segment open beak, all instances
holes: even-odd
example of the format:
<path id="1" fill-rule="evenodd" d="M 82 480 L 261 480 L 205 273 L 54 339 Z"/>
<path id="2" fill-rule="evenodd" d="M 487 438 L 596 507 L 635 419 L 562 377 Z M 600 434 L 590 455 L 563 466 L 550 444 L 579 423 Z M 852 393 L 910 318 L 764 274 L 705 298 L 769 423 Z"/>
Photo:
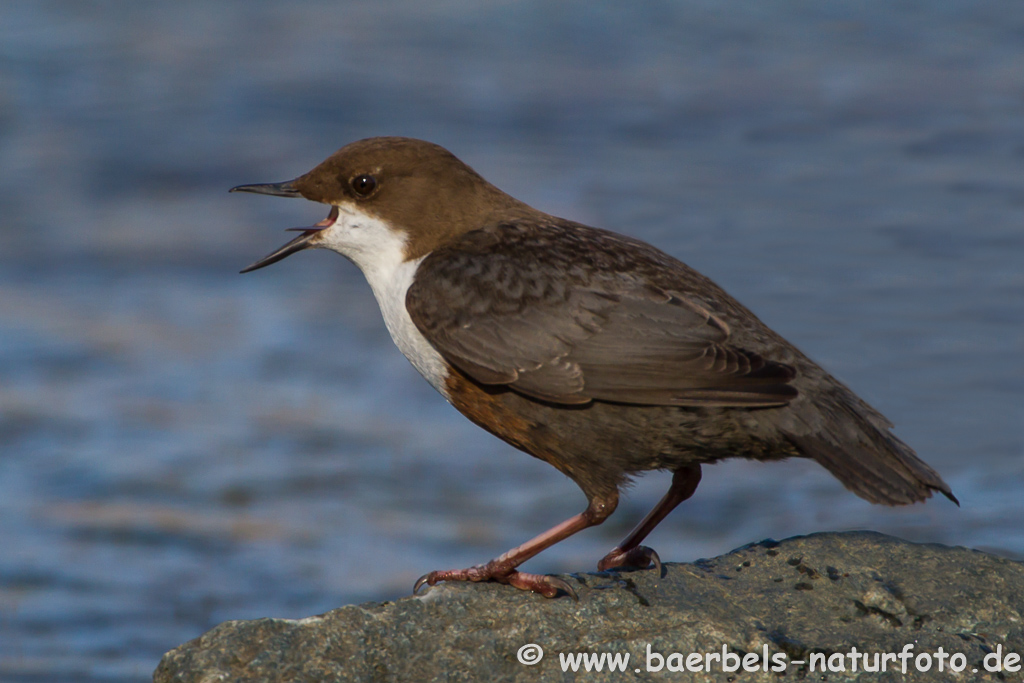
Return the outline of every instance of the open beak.
<path id="1" fill-rule="evenodd" d="M 240 273 L 247 273 L 259 269 L 277 262 L 292 254 L 313 246 L 312 241 L 319 235 L 321 231 L 332 226 L 337 221 L 339 214 L 338 206 L 332 206 L 328 217 L 314 225 L 307 227 L 289 228 L 288 231 L 299 231 L 303 233 L 275 251 L 240 271 Z M 280 196 L 299 196 L 286 193 L 288 189 L 280 189 L 290 183 L 283 183 L 275 185 L 253 185 L 236 187 L 231 191 L 247 191 Z M 261 189 L 257 190 L 249 188 L 272 188 L 272 190 Z"/>

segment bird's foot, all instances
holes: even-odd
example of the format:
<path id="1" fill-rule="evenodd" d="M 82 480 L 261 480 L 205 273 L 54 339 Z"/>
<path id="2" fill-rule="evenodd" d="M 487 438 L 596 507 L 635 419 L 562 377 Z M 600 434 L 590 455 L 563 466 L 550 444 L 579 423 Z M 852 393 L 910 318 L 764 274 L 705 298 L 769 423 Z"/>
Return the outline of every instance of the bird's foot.
<path id="1" fill-rule="evenodd" d="M 414 586 L 413 595 L 417 594 L 423 585 L 433 586 L 440 581 L 493 581 L 512 586 L 521 590 L 530 590 L 548 598 L 556 597 L 560 592 L 568 595 L 578 602 L 578 596 L 567 582 L 555 576 L 534 574 L 519 572 L 507 563 L 494 560 L 485 564 L 459 570 L 447 570 L 433 571 L 419 578 Z"/>
<path id="2" fill-rule="evenodd" d="M 663 577 L 663 567 L 659 556 L 653 549 L 645 546 L 636 546 L 628 550 L 616 547 L 598 562 L 598 571 L 605 571 L 615 568 L 638 568 L 643 569 L 653 564 L 659 575 Z"/>

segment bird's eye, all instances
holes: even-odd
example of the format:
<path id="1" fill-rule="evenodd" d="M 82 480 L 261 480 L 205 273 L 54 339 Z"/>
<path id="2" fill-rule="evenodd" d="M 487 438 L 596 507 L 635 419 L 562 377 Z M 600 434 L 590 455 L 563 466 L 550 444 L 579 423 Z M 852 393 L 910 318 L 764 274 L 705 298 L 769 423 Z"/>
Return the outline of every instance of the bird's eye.
<path id="1" fill-rule="evenodd" d="M 372 175 L 366 174 L 361 174 L 354 177 L 351 181 L 352 188 L 357 195 L 364 197 L 368 196 L 377 188 L 377 181 Z"/>

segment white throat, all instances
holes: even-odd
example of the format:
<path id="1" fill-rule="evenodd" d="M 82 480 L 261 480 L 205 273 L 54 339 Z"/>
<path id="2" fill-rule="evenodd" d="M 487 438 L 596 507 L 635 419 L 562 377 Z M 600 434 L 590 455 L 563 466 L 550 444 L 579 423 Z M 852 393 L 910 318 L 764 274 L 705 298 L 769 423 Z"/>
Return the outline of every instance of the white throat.
<path id="1" fill-rule="evenodd" d="M 327 248 L 342 254 L 360 268 L 372 290 L 382 313 L 385 324 L 394 342 L 415 368 L 435 389 L 448 398 L 445 382 L 448 373 L 443 359 L 416 327 L 408 313 L 405 303 L 407 291 L 414 280 L 416 271 L 424 257 L 407 262 L 405 255 L 407 240 L 404 234 L 391 228 L 381 220 L 350 207 L 340 206 L 338 218 L 333 226 L 324 229 L 315 244 L 316 248 Z"/>

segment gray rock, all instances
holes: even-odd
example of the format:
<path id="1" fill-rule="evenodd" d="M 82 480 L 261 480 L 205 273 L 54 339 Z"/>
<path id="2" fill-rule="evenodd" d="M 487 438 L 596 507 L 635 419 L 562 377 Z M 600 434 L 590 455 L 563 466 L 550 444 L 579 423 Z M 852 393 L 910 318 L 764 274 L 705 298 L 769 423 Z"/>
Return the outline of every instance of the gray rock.
<path id="1" fill-rule="evenodd" d="M 998 658 L 1010 666 L 1023 664 L 1012 655 L 1024 655 L 1024 564 L 963 548 L 915 544 L 871 532 L 821 534 L 749 545 L 718 558 L 687 564 L 667 564 L 664 578 L 652 570 L 564 576 L 579 592 L 579 603 L 567 597 L 551 600 L 496 584 L 441 584 L 422 596 L 342 608 L 302 620 L 265 619 L 228 622 L 166 654 L 153 677 L 157 683 L 185 681 L 650 681 L 854 681 L 1022 680 L 1024 670 L 985 671 Z M 562 670 L 562 656 L 577 653 L 630 655 L 624 671 L 610 671 L 607 658 L 602 671 Z M 900 658 L 884 662 L 886 671 L 864 673 L 863 658 L 853 667 L 852 648 L 869 654 L 867 664 L 873 667 L 875 654 L 900 653 L 910 644 L 907 675 L 902 672 Z M 710 672 L 676 671 L 690 653 L 718 653 Z M 543 647 L 543 658 L 529 666 L 516 658 L 527 643 Z M 738 672 L 723 672 L 723 645 L 732 654 L 724 664 L 741 667 Z M 927 658 L 931 671 L 918 673 L 914 664 Z M 770 670 L 781 661 L 788 663 L 784 673 Z M 939 672 L 939 647 L 946 654 Z M 822 660 L 834 670 L 821 672 Z M 949 668 L 966 666 L 959 675 Z"/>

